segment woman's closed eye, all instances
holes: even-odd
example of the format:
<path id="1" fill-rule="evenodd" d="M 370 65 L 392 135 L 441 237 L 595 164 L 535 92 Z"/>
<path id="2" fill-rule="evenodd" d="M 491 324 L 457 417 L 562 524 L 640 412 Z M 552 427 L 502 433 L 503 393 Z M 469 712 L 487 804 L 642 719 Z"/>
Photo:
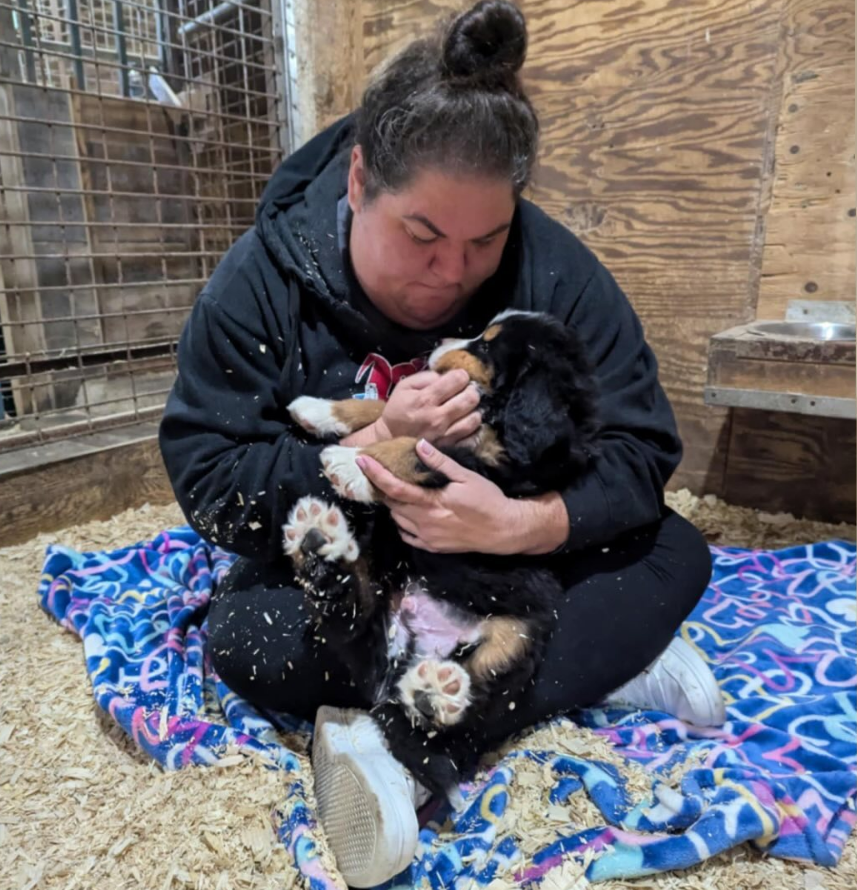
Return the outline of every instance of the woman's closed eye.
<path id="1" fill-rule="evenodd" d="M 406 231 L 411 240 L 418 244 L 425 245 L 431 244 L 438 240 L 436 236 L 424 237 L 420 237 L 410 230 L 406 228 L 405 232 Z"/>
<path id="2" fill-rule="evenodd" d="M 405 230 L 410 239 L 416 243 L 422 245 L 427 245 L 432 244 L 439 240 L 438 236 L 432 235 L 427 237 L 423 237 L 406 228 Z M 487 247 L 494 243 L 497 237 L 495 234 L 489 237 L 482 239 L 474 239 L 471 243 L 478 247 Z"/>

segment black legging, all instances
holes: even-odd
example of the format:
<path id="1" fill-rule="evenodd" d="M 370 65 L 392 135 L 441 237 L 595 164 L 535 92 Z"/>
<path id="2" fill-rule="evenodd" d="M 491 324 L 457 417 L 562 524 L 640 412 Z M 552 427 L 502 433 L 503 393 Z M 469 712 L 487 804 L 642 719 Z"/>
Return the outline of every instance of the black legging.
<path id="1" fill-rule="evenodd" d="M 697 528 L 670 510 L 659 523 L 628 533 L 610 544 L 554 559 L 567 591 L 558 609 L 558 623 L 535 681 L 498 726 L 486 727 L 486 746 L 552 715 L 592 705 L 639 673 L 665 649 L 679 626 L 699 601 L 711 576 L 710 550 Z M 240 558 L 230 569 L 214 594 L 208 622 L 213 663 L 225 684 L 261 708 L 288 712 L 311 721 L 319 705 L 368 708 L 372 703 L 361 698 L 321 630 L 305 634 L 309 616 L 303 605 L 303 593 L 294 587 L 289 562 L 262 565 Z"/>

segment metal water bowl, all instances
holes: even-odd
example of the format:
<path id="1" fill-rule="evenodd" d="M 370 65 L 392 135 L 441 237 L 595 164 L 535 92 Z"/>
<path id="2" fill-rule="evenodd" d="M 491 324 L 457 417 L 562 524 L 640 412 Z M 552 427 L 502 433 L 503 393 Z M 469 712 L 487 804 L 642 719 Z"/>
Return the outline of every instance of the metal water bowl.
<path id="1" fill-rule="evenodd" d="M 752 324 L 751 332 L 759 334 L 782 337 L 790 337 L 823 341 L 855 341 L 855 324 L 824 322 L 798 322 L 776 321 L 764 321 Z"/>

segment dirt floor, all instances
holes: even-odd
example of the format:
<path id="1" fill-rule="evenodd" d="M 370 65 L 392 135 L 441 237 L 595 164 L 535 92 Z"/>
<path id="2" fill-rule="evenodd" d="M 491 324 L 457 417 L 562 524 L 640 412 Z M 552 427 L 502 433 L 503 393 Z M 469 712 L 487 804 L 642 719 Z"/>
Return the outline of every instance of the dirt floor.
<path id="1" fill-rule="evenodd" d="M 110 890 L 117 888 L 225 890 L 292 887 L 296 877 L 271 829 L 270 813 L 283 799 L 283 777 L 246 758 L 231 758 L 227 768 L 194 768 L 167 774 L 147 760 L 95 706 L 85 672 L 80 640 L 51 622 L 37 605 L 36 592 L 46 544 L 58 542 L 84 550 L 119 548 L 183 521 L 177 507 L 145 507 L 112 518 L 40 537 L 22 545 L 0 549 L 0 785 L 0 887 L 4 890 L 51 888 Z M 693 869 L 634 881 L 613 881 L 595 885 L 606 890 L 637 888 L 836 890 L 857 886 L 857 837 L 852 835 L 840 866 L 832 872 L 764 858 L 747 847 L 717 857 Z M 773 548 L 837 537 L 854 540 L 855 527 L 827 525 L 727 506 L 710 495 L 699 500 L 685 491 L 669 495 L 671 505 L 698 525 L 714 544 Z M 511 815 L 535 837 L 546 826 L 536 790 L 515 797 Z M 620 761 L 604 740 L 568 726 L 567 743 L 580 752 Z M 579 865 L 572 863 L 545 878 L 544 890 L 580 890 L 587 885 Z M 570 816 L 582 826 L 596 824 L 597 811 L 581 791 L 570 801 Z M 495 890 L 512 885 L 497 880 Z"/>

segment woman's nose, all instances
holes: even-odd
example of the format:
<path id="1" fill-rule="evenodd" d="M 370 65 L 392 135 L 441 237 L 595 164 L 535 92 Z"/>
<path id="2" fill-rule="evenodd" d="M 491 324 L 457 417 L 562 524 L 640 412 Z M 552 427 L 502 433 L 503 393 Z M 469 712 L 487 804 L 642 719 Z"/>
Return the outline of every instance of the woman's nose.
<path id="1" fill-rule="evenodd" d="M 432 271 L 447 285 L 460 284 L 463 279 L 466 266 L 466 258 L 464 248 L 450 243 L 439 244 L 432 263 Z"/>

